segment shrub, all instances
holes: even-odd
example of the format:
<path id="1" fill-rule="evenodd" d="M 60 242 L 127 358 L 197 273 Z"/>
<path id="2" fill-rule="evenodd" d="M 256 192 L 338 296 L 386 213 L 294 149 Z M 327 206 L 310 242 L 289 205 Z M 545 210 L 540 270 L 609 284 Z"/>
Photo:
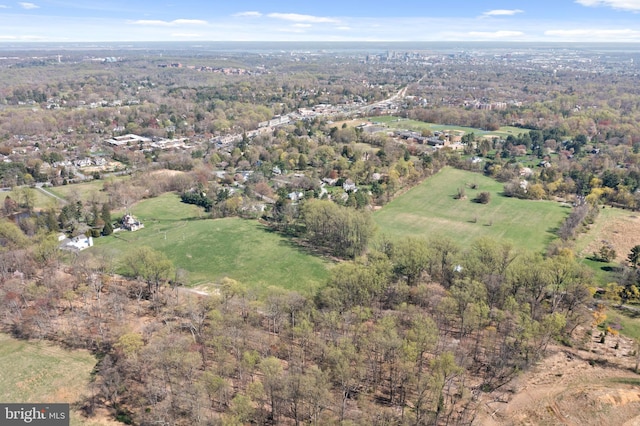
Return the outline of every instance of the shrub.
<path id="1" fill-rule="evenodd" d="M 491 194 L 488 192 L 480 192 L 474 200 L 475 201 L 482 204 L 487 204 L 490 202 Z"/>

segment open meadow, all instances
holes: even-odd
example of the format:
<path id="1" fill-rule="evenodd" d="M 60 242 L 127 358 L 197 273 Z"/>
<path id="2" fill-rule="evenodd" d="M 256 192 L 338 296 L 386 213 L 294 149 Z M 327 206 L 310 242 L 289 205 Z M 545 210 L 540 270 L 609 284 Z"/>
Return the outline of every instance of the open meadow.
<path id="1" fill-rule="evenodd" d="M 236 218 L 214 219 L 205 219 L 206 215 L 201 208 L 182 203 L 176 194 L 165 194 L 159 197 L 142 201 L 132 208 L 132 213 L 144 223 L 145 228 L 135 232 L 120 232 L 115 235 L 96 239 L 96 248 L 112 251 L 116 260 L 122 265 L 126 257 L 142 246 L 149 246 L 164 253 L 173 263 L 175 267 L 188 271 L 190 284 L 195 286 L 214 283 L 226 276 L 239 281 L 259 294 L 271 285 L 310 294 L 328 278 L 328 262 L 309 253 L 288 239 L 271 231 L 257 221 Z"/>
<path id="2" fill-rule="evenodd" d="M 402 129 L 418 131 L 429 130 L 433 132 L 438 131 L 456 131 L 464 134 L 469 133 L 473 133 L 477 136 L 485 136 L 489 137 L 494 136 L 504 138 L 510 135 L 515 136 L 519 134 L 528 132 L 529 130 L 510 126 L 504 126 L 495 131 L 489 131 L 481 129 L 469 127 L 450 125 L 443 125 L 396 117 L 394 116 L 379 116 L 377 117 L 369 117 L 365 119 L 375 123 L 384 124 L 393 129 Z M 363 122 L 361 118 L 358 123 Z"/>
<path id="3" fill-rule="evenodd" d="M 395 199 L 374 214 L 374 218 L 379 227 L 378 234 L 393 238 L 408 236 L 417 236 L 428 237 L 438 235 L 448 236 L 463 246 L 482 236 L 509 241 L 516 247 L 541 253 L 555 237 L 554 231 L 569 213 L 570 208 L 559 203 L 548 201 L 532 201 L 509 198 L 502 195 L 503 184 L 492 179 L 479 174 L 451 168 L 445 168 L 438 173 Z M 481 204 L 472 200 L 481 192 L 489 192 L 491 196 L 489 204 Z M 467 196 L 463 199 L 455 199 L 459 187 L 464 189 Z M 472 189 L 470 185 L 475 185 L 477 189 Z"/>
<path id="4" fill-rule="evenodd" d="M 0 371 L 0 401 L 7 403 L 14 402 L 53 403 L 68 403 L 72 404 L 79 401 L 88 394 L 87 386 L 90 381 L 92 371 L 97 361 L 89 352 L 82 350 L 66 350 L 47 342 L 34 342 L 19 340 L 5 334 L 0 333 L 0 363 L 3 367 Z M 98 421 L 88 421 L 72 410 L 70 425 L 95 425 L 107 423 Z"/>
<path id="5" fill-rule="evenodd" d="M 108 201 L 108 196 L 103 190 L 106 182 L 125 180 L 130 179 L 130 176 L 124 175 L 125 176 L 107 177 L 106 179 L 94 180 L 66 185 L 46 188 L 48 192 L 68 200 L 73 199 L 78 199 L 86 202 L 92 199 L 94 199 L 99 202 L 104 202 Z"/>

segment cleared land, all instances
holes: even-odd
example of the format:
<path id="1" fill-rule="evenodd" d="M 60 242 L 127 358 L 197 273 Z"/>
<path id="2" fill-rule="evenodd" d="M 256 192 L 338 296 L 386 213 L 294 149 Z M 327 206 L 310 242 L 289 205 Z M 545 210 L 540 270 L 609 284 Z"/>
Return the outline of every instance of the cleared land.
<path id="1" fill-rule="evenodd" d="M 395 199 L 374 214 L 374 218 L 379 227 L 379 233 L 389 237 L 418 236 L 429 237 L 435 235 L 449 236 L 463 246 L 482 236 L 510 241 L 514 246 L 528 250 L 542 252 L 555 237 L 554 231 L 571 210 L 556 202 L 544 201 L 532 201 L 509 198 L 502 195 L 503 184 L 480 174 L 450 168 L 446 168 Z M 492 195 L 489 204 L 479 204 L 472 200 L 481 192 L 488 192 Z M 460 187 L 465 189 L 466 199 L 454 199 Z M 471 189 L 472 184 L 478 187 Z"/>
<path id="2" fill-rule="evenodd" d="M 175 266 L 189 272 L 189 281 L 192 286 L 214 283 L 226 276 L 242 282 L 259 294 L 270 285 L 309 294 L 328 279 L 328 262 L 305 251 L 290 240 L 272 232 L 257 221 L 232 218 L 212 220 L 199 218 L 205 216 L 201 208 L 181 203 L 178 196 L 174 194 L 165 195 L 138 203 L 132 209 L 132 213 L 144 223 L 145 228 L 135 232 L 122 232 L 112 236 L 96 239 L 96 247 L 113 251 L 115 259 L 122 261 L 141 246 L 148 246 L 165 253 Z"/>
<path id="3" fill-rule="evenodd" d="M 5 334 L 0 333 L 0 397 L 0 401 L 7 402 L 75 403 L 79 401 L 86 395 L 91 372 L 96 363 L 96 359 L 86 351 L 78 350 L 68 351 L 47 342 L 28 342 L 15 339 Z M 71 412 L 71 425 L 84 425 L 113 424 L 113 422 L 85 421 L 79 414 Z"/>
<path id="4" fill-rule="evenodd" d="M 573 348 L 552 346 L 549 350 L 549 356 L 505 386 L 493 392 L 481 395 L 480 411 L 475 423 L 489 426 L 516 425 L 623 425 L 631 426 L 640 424 L 640 394 L 637 389 L 640 384 L 639 376 L 631 371 L 635 363 L 634 347 L 629 339 L 621 338 L 616 342 L 620 345 L 615 349 L 616 340 L 612 339 L 603 345 L 599 343 L 596 335 L 592 344 L 593 352 Z"/>

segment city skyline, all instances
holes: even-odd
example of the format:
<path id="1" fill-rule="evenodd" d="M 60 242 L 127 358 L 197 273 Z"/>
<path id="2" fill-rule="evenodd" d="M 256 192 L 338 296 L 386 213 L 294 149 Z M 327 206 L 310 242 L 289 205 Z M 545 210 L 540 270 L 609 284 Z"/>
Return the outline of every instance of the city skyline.
<path id="1" fill-rule="evenodd" d="M 631 0 L 489 1 L 482 2 L 457 0 L 422 3 L 406 1 L 375 5 L 364 2 L 339 2 L 332 0 L 305 3 L 286 1 L 245 1 L 210 4 L 192 0 L 155 2 L 146 0 L 98 2 L 84 1 L 35 0 L 31 2 L 0 1 L 0 42 L 26 42 L 193 41 L 503 41 L 530 42 L 640 42 L 640 0 Z"/>

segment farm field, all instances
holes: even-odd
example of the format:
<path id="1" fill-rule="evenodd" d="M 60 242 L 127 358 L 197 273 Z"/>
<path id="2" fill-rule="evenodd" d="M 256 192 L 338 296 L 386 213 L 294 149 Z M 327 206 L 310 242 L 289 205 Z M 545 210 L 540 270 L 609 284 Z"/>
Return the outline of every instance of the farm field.
<path id="1" fill-rule="evenodd" d="M 16 339 L 8 335 L 0 333 L 0 363 L 3 367 L 0 371 L 0 401 L 6 402 L 73 403 L 80 401 L 87 392 L 86 388 L 90 380 L 90 374 L 97 361 L 93 356 L 86 351 L 80 350 L 68 351 L 47 342 L 29 342 Z M 70 425 L 84 425 L 91 426 L 105 423 L 86 420 L 72 410 Z"/>
<path id="2" fill-rule="evenodd" d="M 570 207 L 565 207 L 556 202 L 546 201 L 531 201 L 505 197 L 501 195 L 503 184 L 480 174 L 449 168 L 445 168 L 438 173 L 395 199 L 374 214 L 374 218 L 379 227 L 378 235 L 384 235 L 390 238 L 409 236 L 417 236 L 428 237 L 436 235 L 448 236 L 462 245 L 467 245 L 476 239 L 483 236 L 510 241 L 515 247 L 541 253 L 555 237 L 554 231 L 570 211 Z M 491 198 L 489 204 L 480 204 L 473 201 L 479 192 L 490 192 Z M 465 188 L 466 199 L 455 199 L 458 188 Z M 477 185 L 477 189 L 472 189 L 468 186 L 473 183 Z"/>
<path id="3" fill-rule="evenodd" d="M 182 203 L 176 194 L 165 194 L 159 197 L 140 202 L 132 208 L 132 213 L 144 223 L 145 228 L 135 232 L 121 232 L 113 236 L 95 239 L 96 248 L 113 251 L 115 260 L 121 262 L 140 246 L 149 246 L 164 253 L 173 263 L 175 267 L 188 271 L 190 284 L 195 286 L 210 285 L 227 276 L 239 281 L 258 293 L 263 293 L 270 285 L 310 294 L 328 278 L 328 262 L 308 253 L 286 238 L 272 232 L 257 221 L 235 218 L 215 219 L 202 219 L 205 215 L 201 208 Z"/>

